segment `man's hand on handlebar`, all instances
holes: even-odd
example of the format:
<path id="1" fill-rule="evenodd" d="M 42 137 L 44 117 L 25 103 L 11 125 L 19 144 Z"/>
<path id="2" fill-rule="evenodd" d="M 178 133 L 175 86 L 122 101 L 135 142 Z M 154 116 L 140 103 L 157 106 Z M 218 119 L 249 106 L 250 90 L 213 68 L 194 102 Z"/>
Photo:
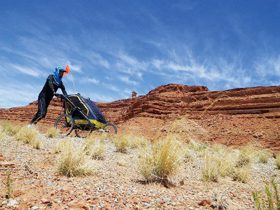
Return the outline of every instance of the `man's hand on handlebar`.
<path id="1" fill-rule="evenodd" d="M 61 98 L 61 94 L 55 93 L 54 94 L 57 98 Z"/>

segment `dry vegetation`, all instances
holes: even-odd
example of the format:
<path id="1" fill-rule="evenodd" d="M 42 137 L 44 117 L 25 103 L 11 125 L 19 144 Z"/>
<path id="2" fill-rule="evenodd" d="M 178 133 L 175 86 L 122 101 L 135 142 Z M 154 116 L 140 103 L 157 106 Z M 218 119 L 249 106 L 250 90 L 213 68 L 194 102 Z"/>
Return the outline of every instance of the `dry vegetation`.
<path id="1" fill-rule="evenodd" d="M 122 155 L 117 161 L 119 166 L 125 167 L 130 161 L 135 161 L 133 164 L 143 183 L 152 185 L 157 182 L 168 188 L 177 188 L 185 182 L 188 174 L 181 175 L 182 168 L 187 168 L 191 163 L 196 161 L 201 163 L 199 167 L 200 173 L 198 180 L 204 180 L 205 188 L 209 187 L 209 183 L 219 183 L 222 178 L 241 183 L 245 183 L 252 178 L 252 171 L 255 170 L 256 164 L 265 164 L 270 161 L 274 161 L 275 168 L 280 169 L 280 155 L 273 159 L 270 152 L 266 150 L 259 150 L 253 145 L 248 145 L 238 149 L 234 148 L 230 148 L 220 144 L 206 145 L 200 142 L 198 138 L 193 133 L 193 129 L 200 130 L 202 135 L 207 136 L 207 132 L 198 125 L 192 121 L 187 119 L 181 119 L 174 122 L 164 137 L 159 134 L 152 139 L 142 136 L 136 135 L 137 132 L 130 132 L 117 135 L 110 138 L 104 134 L 101 135 L 94 133 L 87 138 L 77 141 L 70 138 L 58 139 L 56 130 L 50 128 L 45 135 L 45 138 L 57 139 L 57 143 L 50 145 L 43 144 L 42 135 L 37 131 L 36 127 L 29 128 L 25 127 L 19 128 L 12 125 L 6 121 L 3 121 L 0 126 L 0 132 L 1 138 L 11 137 L 11 141 L 15 140 L 31 146 L 38 150 L 45 148 L 51 148 L 50 152 L 56 154 L 56 160 L 53 166 L 56 173 L 68 177 L 88 176 L 97 173 L 99 167 L 107 167 L 101 163 L 105 159 L 108 148 L 114 148 L 115 153 Z M 276 209 L 276 202 L 271 202 L 273 196 L 268 200 L 259 192 L 252 192 L 258 209 Z M 13 182 L 10 176 L 10 172 L 8 171 L 4 182 L 7 192 L 8 198 L 12 197 L 13 191 Z M 217 202 L 212 208 L 228 209 L 228 202 L 218 196 L 212 199 Z M 128 155 L 128 158 L 123 158 L 123 155 Z M 277 185 L 273 182 L 274 190 Z M 265 193 L 269 193 L 267 189 Z"/>

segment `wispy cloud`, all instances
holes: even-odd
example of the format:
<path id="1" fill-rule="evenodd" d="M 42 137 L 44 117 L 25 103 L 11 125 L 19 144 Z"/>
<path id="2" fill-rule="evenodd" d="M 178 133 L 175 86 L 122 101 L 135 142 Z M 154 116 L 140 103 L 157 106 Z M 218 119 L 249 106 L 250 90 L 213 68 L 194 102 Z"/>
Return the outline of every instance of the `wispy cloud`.
<path id="1" fill-rule="evenodd" d="M 65 63 L 69 64 L 70 72 L 72 71 L 80 73 L 82 73 L 81 66 L 79 65 L 73 65 L 72 62 L 68 61 Z"/>
<path id="2" fill-rule="evenodd" d="M 38 70 L 33 70 L 29 68 L 16 65 L 12 65 L 12 68 L 17 70 L 22 73 L 25 74 L 36 77 L 39 77 L 40 73 L 40 71 Z"/>
<path id="3" fill-rule="evenodd" d="M 84 77 L 80 79 L 79 80 L 78 78 L 79 82 L 85 83 L 89 83 L 98 84 L 100 83 L 100 81 L 94 78 Z"/>
<path id="4" fill-rule="evenodd" d="M 119 76 L 118 78 L 122 81 L 128 84 L 135 85 L 139 84 L 138 83 L 138 82 L 131 80 L 130 79 L 128 76 Z"/>
<path id="5" fill-rule="evenodd" d="M 27 105 L 31 102 L 37 100 L 39 92 L 34 92 L 34 88 L 36 90 L 41 88 L 41 86 L 35 86 L 19 82 L 16 84 L 9 84 L 9 89 L 0 89 L 0 95 L 5 97 L 0 97 L 0 107 L 2 108 L 6 108 L 19 106 L 23 106 Z"/>

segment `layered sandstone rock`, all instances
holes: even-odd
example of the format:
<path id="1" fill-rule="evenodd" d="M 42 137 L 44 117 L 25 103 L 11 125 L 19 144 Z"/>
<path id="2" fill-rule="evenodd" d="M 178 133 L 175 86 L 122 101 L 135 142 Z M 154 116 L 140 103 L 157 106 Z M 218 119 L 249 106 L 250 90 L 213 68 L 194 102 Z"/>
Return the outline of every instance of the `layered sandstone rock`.
<path id="1" fill-rule="evenodd" d="M 219 91 L 209 91 L 207 87 L 201 86 L 192 86 L 173 84 L 159 86 L 147 94 L 139 96 L 107 103 L 97 102 L 97 105 L 105 116 L 108 122 L 116 124 L 119 131 L 125 130 L 132 131 L 137 128 L 136 132 L 152 138 L 159 132 L 163 135 L 171 127 L 174 120 L 189 120 L 184 122 L 187 130 L 189 125 L 193 130 L 187 131 L 198 140 L 236 146 L 245 144 L 252 142 L 262 147 L 270 148 L 277 152 L 280 151 L 280 87 L 276 86 L 266 87 L 241 88 Z M 26 106 L 7 109 L 0 109 L 0 119 L 5 119 L 17 124 L 25 125 L 29 123 L 32 118 L 37 111 L 37 100 Z M 41 132 L 53 126 L 56 119 L 63 111 L 62 103 L 60 99 L 54 98 L 50 104 L 46 118 L 41 120 L 38 124 Z"/>
<path id="2" fill-rule="evenodd" d="M 116 101 L 108 103 L 97 102 L 98 106 L 106 117 L 107 121 L 117 124 L 120 124 L 130 119 L 137 117 L 155 118 L 163 120 L 183 115 L 186 115 L 191 118 L 196 118 L 204 114 L 223 114 L 236 115 L 249 114 L 250 116 L 256 114 L 263 114 L 267 117 L 280 117 L 280 86 L 264 87 L 240 88 L 221 91 L 208 91 L 208 88 L 204 86 L 191 86 L 175 84 L 168 85 L 163 85 L 151 91 L 146 95 Z M 26 106 L 7 109 L 0 109 L 0 118 L 23 124 L 29 123 L 31 119 L 37 111 L 37 100 Z M 51 103 L 48 110 L 47 117 L 40 122 L 42 125 L 53 125 L 56 118 L 63 113 L 62 103 L 60 99 L 54 98 Z"/>

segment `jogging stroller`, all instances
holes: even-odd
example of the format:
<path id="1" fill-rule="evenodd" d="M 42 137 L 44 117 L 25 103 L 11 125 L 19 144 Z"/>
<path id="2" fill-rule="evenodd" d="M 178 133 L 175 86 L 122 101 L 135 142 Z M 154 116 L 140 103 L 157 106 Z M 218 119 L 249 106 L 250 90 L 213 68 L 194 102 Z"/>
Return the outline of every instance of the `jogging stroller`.
<path id="1" fill-rule="evenodd" d="M 99 109 L 95 103 L 88 98 L 86 98 L 77 93 L 78 94 L 66 95 L 60 94 L 56 94 L 56 96 L 61 98 L 64 102 L 64 114 L 61 115 L 56 119 L 54 127 L 58 130 L 58 134 L 62 136 L 68 136 L 74 128 L 76 136 L 84 138 L 90 135 L 92 131 L 106 132 L 110 135 L 117 134 L 117 129 L 115 125 L 107 122 L 104 116 Z"/>

